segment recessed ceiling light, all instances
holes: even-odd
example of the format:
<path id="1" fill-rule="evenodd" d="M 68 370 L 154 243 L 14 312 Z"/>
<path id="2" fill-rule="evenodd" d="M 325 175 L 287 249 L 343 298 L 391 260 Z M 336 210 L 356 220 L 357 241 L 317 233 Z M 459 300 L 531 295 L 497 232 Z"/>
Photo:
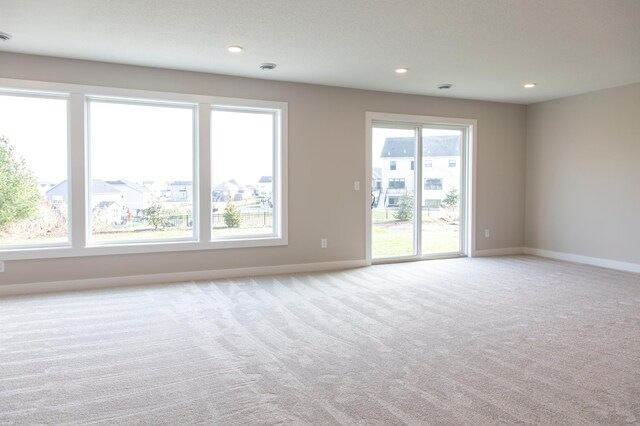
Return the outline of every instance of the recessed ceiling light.
<path id="1" fill-rule="evenodd" d="M 524 88 L 532 88 L 536 87 L 537 84 L 535 83 L 526 83 L 525 85 L 524 83 Z"/>
<path id="2" fill-rule="evenodd" d="M 408 68 L 398 68 L 394 71 L 398 74 L 404 74 L 408 72 Z"/>
<path id="3" fill-rule="evenodd" d="M 11 39 L 13 37 L 10 34 L 2 32 L 0 32 L 0 41 L 7 41 Z"/>
<path id="4" fill-rule="evenodd" d="M 243 47 L 238 45 L 232 45 L 228 47 L 228 51 L 232 53 L 239 53 L 243 51 Z"/>

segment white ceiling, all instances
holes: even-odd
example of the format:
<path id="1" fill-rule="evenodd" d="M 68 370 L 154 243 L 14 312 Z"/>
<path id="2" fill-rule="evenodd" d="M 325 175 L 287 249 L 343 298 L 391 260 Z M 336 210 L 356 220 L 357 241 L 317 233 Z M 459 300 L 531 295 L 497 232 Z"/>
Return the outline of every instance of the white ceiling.
<path id="1" fill-rule="evenodd" d="M 396 92 L 522 103 L 526 104 L 640 81 L 640 0 L 237 0 L 0 0 L 0 31 L 12 34 L 12 40 L 0 44 L 0 51 L 16 52 L 300 82 Z M 225 49 L 232 44 L 242 45 L 245 49 L 242 54 L 231 54 Z M 277 69 L 263 72 L 258 66 L 263 62 L 275 62 Z M 447 91 L 436 89 L 440 83 L 453 83 L 453 88 Z M 394 68 L 409 67 L 409 74 L 395 75 Z M 522 83 L 536 81 L 538 88 L 525 90 Z"/>

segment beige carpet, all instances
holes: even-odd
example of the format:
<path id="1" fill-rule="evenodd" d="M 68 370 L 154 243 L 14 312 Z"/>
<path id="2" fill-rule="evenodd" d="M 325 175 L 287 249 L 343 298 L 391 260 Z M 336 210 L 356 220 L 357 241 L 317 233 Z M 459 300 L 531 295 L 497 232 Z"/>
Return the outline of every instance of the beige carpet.
<path id="1" fill-rule="evenodd" d="M 292 424 L 392 425 L 399 424 L 559 424 L 640 424 L 640 275 L 519 256 L 515 257 L 447 260 L 378 266 L 341 272 L 227 280 L 213 282 L 0 299 L 0 424 L 208 424 L 217 425 Z"/>

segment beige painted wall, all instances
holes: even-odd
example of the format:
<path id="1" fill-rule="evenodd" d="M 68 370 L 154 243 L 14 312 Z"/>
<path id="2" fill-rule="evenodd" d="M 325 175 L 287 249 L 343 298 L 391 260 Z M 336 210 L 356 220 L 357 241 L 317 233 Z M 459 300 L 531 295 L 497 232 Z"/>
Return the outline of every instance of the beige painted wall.
<path id="1" fill-rule="evenodd" d="M 527 108 L 526 185 L 526 246 L 532 248 L 640 264 L 640 133 L 638 129 L 640 118 L 640 84 L 635 84 L 532 105 Z"/>
<path id="2" fill-rule="evenodd" d="M 280 247 L 55 259 L 5 262 L 6 271 L 0 274 L 0 285 L 147 274 L 365 259 L 365 206 L 368 199 L 364 191 L 353 192 L 353 180 L 365 181 L 365 115 L 367 111 L 478 119 L 477 164 L 477 250 L 522 247 L 524 242 L 524 222 L 525 106 L 519 105 L 387 93 L 253 79 L 5 53 L 0 53 L 0 77 L 33 80 L 281 101 L 289 102 L 289 246 Z M 320 237 L 328 237 L 329 249 L 319 249 Z M 484 238 L 483 229 L 491 228 L 491 238 Z"/>

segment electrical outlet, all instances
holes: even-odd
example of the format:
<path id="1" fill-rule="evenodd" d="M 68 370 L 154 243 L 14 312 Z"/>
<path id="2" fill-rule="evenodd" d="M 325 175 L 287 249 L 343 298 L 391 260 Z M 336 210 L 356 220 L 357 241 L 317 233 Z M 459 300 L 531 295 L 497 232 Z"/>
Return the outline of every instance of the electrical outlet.
<path id="1" fill-rule="evenodd" d="M 489 238 L 490 236 L 490 229 L 488 228 L 486 229 L 485 230 L 485 238 Z"/>
<path id="2" fill-rule="evenodd" d="M 326 249 L 327 247 L 327 240 L 326 238 L 322 238 L 321 241 L 321 248 Z"/>
<path id="3" fill-rule="evenodd" d="M 4 272 L 4 261 L 1 261 L 0 259 L 0 273 L 3 272 Z"/>
<path id="4" fill-rule="evenodd" d="M 360 189 L 360 182 L 358 181 L 354 181 L 354 189 L 355 191 L 359 191 Z"/>

